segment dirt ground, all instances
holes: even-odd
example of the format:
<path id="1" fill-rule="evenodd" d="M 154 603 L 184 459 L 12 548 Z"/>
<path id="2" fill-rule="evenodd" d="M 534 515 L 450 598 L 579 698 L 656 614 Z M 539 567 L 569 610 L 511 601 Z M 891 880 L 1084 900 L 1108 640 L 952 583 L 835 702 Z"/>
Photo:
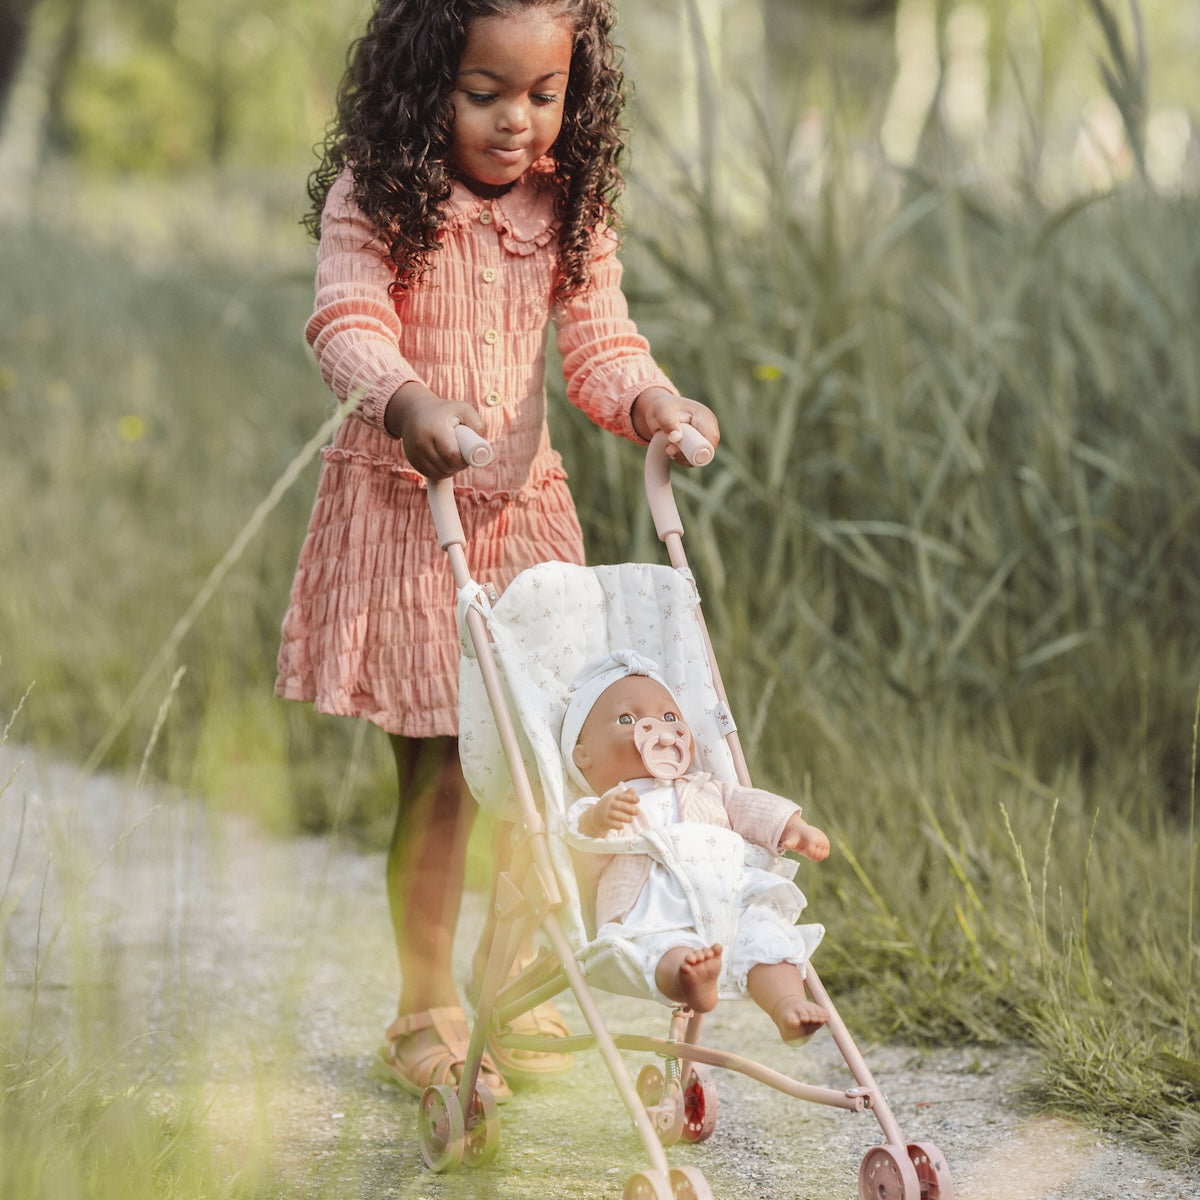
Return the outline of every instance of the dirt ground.
<path id="1" fill-rule="evenodd" d="M 501 1148 L 491 1167 L 434 1175 L 425 1168 L 415 1141 L 416 1102 L 371 1079 L 369 1066 L 394 1001 L 396 979 L 378 854 L 363 854 L 332 839 L 274 839 L 249 823 L 100 776 L 80 785 L 70 767 L 40 765 L 19 748 L 0 747 L 0 783 L 16 774 L 0 798 L 0 929 L 6 1009 L 27 1013 L 36 986 L 39 1019 L 79 1045 L 98 1021 L 114 1033 L 158 1104 L 199 1109 L 231 1171 L 265 1160 L 295 1194 L 344 1200 L 599 1200 L 619 1197 L 626 1178 L 649 1164 L 597 1053 L 579 1055 L 573 1073 L 518 1094 L 501 1108 Z M 1081 1126 L 1025 1112 L 1017 1096 L 1030 1062 L 1021 1050 L 955 1048 L 933 1052 L 873 1043 L 859 1032 L 859 1043 L 908 1140 L 938 1144 L 948 1161 L 959 1200 L 1200 1200 L 1200 1170 L 1167 1170 L 1134 1147 Z M 882 1140 L 875 1117 L 804 1104 L 734 1073 L 718 1072 L 719 1119 L 710 1141 L 670 1149 L 671 1165 L 700 1167 L 717 1200 L 855 1200 L 861 1156 Z M 782 1048 L 759 1010 L 749 1003 L 721 1005 L 708 1024 L 709 1039 L 811 1082 L 841 1088 L 853 1083 L 827 1034 L 798 1049 Z M 606 997 L 604 1007 L 614 1028 L 665 1035 L 664 1009 Z M 461 946 L 465 961 L 482 914 L 482 897 L 470 896 Z M 573 1029 L 585 1029 L 571 1002 L 562 1003 Z"/>

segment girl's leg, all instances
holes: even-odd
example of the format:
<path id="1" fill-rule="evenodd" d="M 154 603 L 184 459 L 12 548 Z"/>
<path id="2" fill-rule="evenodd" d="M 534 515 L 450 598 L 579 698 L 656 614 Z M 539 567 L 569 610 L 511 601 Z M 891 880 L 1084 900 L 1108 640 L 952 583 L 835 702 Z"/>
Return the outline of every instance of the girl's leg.
<path id="1" fill-rule="evenodd" d="M 468 839 L 475 811 L 462 776 L 456 740 L 451 737 L 418 740 L 391 736 L 397 768 L 399 791 L 396 821 L 387 857 L 387 892 L 402 982 L 398 1008 L 401 1016 L 459 1003 L 452 965 L 453 942 L 460 909 Z"/>
<path id="2" fill-rule="evenodd" d="M 509 1081 L 516 1083 L 534 1081 L 569 1070 L 573 1064 L 573 1056 L 567 1052 L 515 1049 L 490 1039 L 489 1044 L 491 1057 Z M 549 1038 L 564 1038 L 571 1032 L 552 1000 L 546 1000 L 529 1011 L 513 1018 L 510 1027 L 513 1034 Z M 497 915 L 497 894 L 493 891 L 492 902 L 474 955 L 467 994 L 471 1003 L 478 1006 L 488 958 L 499 931 Z M 498 822 L 494 832 L 492 847 L 494 870 L 493 886 L 498 885 L 501 872 L 515 871 L 519 879 L 529 865 L 527 857 L 514 861 L 514 826 L 510 823 Z M 516 957 L 510 970 L 510 979 L 536 958 L 534 932 L 531 927 L 516 950 Z"/>
<path id="3" fill-rule="evenodd" d="M 807 997 L 802 973 L 795 964 L 788 962 L 766 964 L 761 963 L 751 968 L 747 976 L 747 990 L 756 1004 L 772 1018 L 785 1042 L 805 1040 L 828 1022 L 828 1012 Z"/>
<path id="4" fill-rule="evenodd" d="M 470 1038 L 453 977 L 453 943 L 461 905 L 467 845 L 475 809 L 461 772 L 455 737 L 420 740 L 391 737 L 397 767 L 399 792 L 396 822 L 387 857 L 387 890 L 402 981 L 397 1018 L 388 1030 L 381 1055 L 386 1078 L 418 1096 L 428 1084 L 454 1084 L 461 1078 Z M 498 1101 L 512 1094 L 490 1058 L 484 1055 L 480 1074 Z"/>

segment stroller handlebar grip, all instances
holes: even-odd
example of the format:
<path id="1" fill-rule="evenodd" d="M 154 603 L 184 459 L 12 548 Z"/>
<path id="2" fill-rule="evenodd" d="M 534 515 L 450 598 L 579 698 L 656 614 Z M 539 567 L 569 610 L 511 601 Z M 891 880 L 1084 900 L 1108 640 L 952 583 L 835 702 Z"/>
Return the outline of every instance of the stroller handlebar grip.
<path id="1" fill-rule="evenodd" d="M 469 427 L 461 423 L 454 427 L 460 451 L 464 459 L 470 466 L 481 467 L 489 465 L 495 460 L 495 452 L 489 442 Z"/>
<path id="2" fill-rule="evenodd" d="M 686 460 L 693 466 L 703 467 L 709 464 L 713 459 L 715 450 L 711 443 L 691 424 L 685 423 L 680 428 L 681 438 L 677 444 Z"/>

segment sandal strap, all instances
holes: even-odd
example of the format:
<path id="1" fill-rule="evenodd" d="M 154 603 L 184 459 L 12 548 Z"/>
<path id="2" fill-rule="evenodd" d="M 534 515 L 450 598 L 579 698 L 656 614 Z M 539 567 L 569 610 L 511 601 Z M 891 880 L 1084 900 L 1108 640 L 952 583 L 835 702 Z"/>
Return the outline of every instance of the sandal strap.
<path id="1" fill-rule="evenodd" d="M 513 1018 L 509 1028 L 511 1032 L 537 1036 L 563 1038 L 569 1036 L 570 1031 L 560 1012 L 549 1000 L 525 1013 Z"/>
<path id="2" fill-rule="evenodd" d="M 457 1052 L 460 1048 L 464 1058 L 469 1041 L 469 1033 L 465 1014 L 459 1005 L 438 1007 L 398 1017 L 387 1029 L 385 1037 L 390 1041 L 433 1027 L 442 1042 Z"/>
<path id="3" fill-rule="evenodd" d="M 400 1057 L 405 1059 L 405 1074 L 424 1084 L 458 1084 L 458 1070 L 466 1063 L 471 1035 L 462 1007 L 455 1005 L 434 1008 L 396 1018 L 385 1034 L 386 1057 L 391 1065 L 398 1067 Z M 497 1095 L 507 1094 L 507 1086 L 494 1060 L 486 1051 L 482 1056 L 480 1069 L 487 1083 Z M 432 1027 L 438 1040 L 419 1050 L 409 1049 L 402 1057 L 396 1044 L 397 1040 Z"/>

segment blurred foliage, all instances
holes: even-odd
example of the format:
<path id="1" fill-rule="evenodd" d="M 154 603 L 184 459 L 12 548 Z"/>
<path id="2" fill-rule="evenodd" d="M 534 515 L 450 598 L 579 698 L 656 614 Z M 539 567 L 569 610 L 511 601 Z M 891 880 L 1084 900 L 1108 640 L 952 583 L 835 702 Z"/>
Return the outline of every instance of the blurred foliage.
<path id="1" fill-rule="evenodd" d="M 209 166 L 291 164 L 301 161 L 326 120 L 332 91 L 340 72 L 350 27 L 362 12 L 362 4 L 301 5 L 285 0 L 262 0 L 250 6 L 230 0 L 152 0 L 135 4 L 114 0 L 39 0 L 33 11 L 28 56 L 46 90 L 46 135 L 54 147 L 88 165 L 111 171 L 180 172 Z"/>
<path id="2" fill-rule="evenodd" d="M 675 50 L 707 38 L 723 107 L 736 107 L 742 94 L 768 89 L 785 121 L 805 110 L 835 114 L 852 136 L 887 143 L 906 111 L 934 101 L 975 122 L 979 103 L 994 132 L 1069 125 L 1071 137 L 1098 118 L 1087 113 L 1097 58 L 1103 61 L 1116 106 L 1141 126 L 1157 111 L 1195 112 L 1200 13 L 1196 0 L 1049 0 L 870 0 L 618 0 L 619 37 L 629 50 L 626 63 L 642 110 L 686 139 L 695 57 Z M 176 173 L 210 167 L 303 167 L 327 122 L 349 39 L 359 32 L 369 9 L 367 0 L 306 4 L 283 0 L 9 0 L 4 9 L 15 20 L 30 11 L 24 86 L 12 102 L 32 112 L 47 153 L 67 154 L 98 171 Z M 1149 88 L 1137 70 L 1146 57 L 1155 64 Z"/>
<path id="3" fill-rule="evenodd" d="M 1148 0 L 1139 6 L 905 0 L 871 26 L 882 64 L 848 48 L 865 19 L 813 2 L 791 75 L 786 52 L 766 62 L 757 5 L 627 0 L 622 9 L 636 96 L 625 276 L 637 320 L 680 387 L 717 408 L 726 437 L 714 466 L 676 480 L 692 558 L 755 777 L 810 804 L 839 850 L 803 887 L 830 927 L 827 976 L 883 1037 L 1034 1040 L 1047 1056 L 1042 1095 L 1195 1157 L 1196 1120 L 1150 1127 L 1160 1065 L 1195 1060 L 1195 824 L 1200 376 L 1194 59 L 1200 30 L 1196 0 Z M 0 351 L 0 712 L 35 684 L 13 735 L 75 758 L 133 770 L 160 718 L 150 769 L 278 828 L 349 829 L 375 847 L 387 836 L 395 776 L 382 735 L 272 698 L 279 623 L 315 488 L 316 461 L 296 463 L 331 407 L 300 332 L 311 303 L 311 253 L 297 225 L 304 179 L 361 6 L 42 0 L 1 151 L 30 166 L 28 186 L 8 188 Z M 634 446 L 603 436 L 564 403 L 556 388 L 552 417 L 594 559 L 657 559 Z M 279 479 L 299 468 L 258 535 L 239 541 Z M 50 140 L 22 159 L 16 142 L 30 115 Z M 211 599 L 195 607 L 232 545 L 241 548 Z"/>

